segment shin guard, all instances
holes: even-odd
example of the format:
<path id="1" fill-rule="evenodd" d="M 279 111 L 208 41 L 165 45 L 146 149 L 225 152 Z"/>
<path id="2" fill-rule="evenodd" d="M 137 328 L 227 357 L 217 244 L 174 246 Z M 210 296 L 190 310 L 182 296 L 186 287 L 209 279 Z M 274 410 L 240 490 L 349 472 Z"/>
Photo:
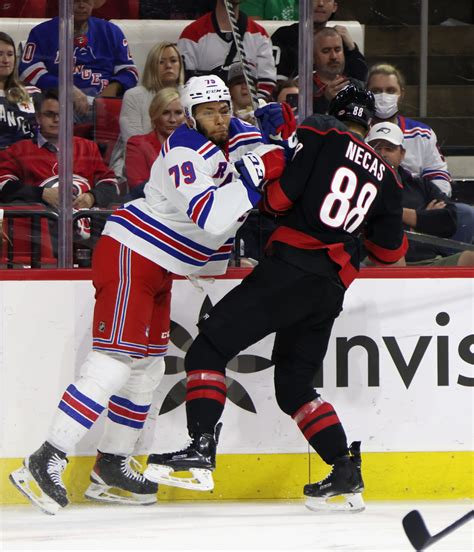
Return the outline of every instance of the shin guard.
<path id="1" fill-rule="evenodd" d="M 103 353 L 91 351 L 81 369 L 81 377 L 73 384 L 69 385 L 63 395 L 46 440 L 56 447 L 67 453 L 72 449 L 94 424 L 104 409 L 110 396 L 123 386 L 128 379 L 130 374 L 129 359 L 124 356 L 123 360 L 115 358 Z"/>

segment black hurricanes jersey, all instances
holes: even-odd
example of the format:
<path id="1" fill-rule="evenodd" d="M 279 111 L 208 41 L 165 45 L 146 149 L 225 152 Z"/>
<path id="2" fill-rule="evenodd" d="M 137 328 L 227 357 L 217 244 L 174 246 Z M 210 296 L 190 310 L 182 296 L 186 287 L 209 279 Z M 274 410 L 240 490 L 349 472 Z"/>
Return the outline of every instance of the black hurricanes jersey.
<path id="1" fill-rule="evenodd" d="M 337 265 L 339 277 L 347 288 L 359 271 L 359 234 L 363 236 L 364 244 L 372 260 L 378 263 L 393 263 L 403 256 L 407 247 L 402 224 L 401 186 L 391 168 L 359 136 L 348 131 L 344 125 L 332 116 L 314 115 L 305 120 L 298 130 L 299 143 L 294 159 L 287 167 L 281 179 L 267 186 L 264 196 L 264 209 L 279 216 L 278 225 L 268 242 L 276 248 L 281 243 L 294 260 L 298 254 L 298 264 L 313 271 L 314 256 L 310 254 L 310 250 L 325 250 L 332 261 Z"/>

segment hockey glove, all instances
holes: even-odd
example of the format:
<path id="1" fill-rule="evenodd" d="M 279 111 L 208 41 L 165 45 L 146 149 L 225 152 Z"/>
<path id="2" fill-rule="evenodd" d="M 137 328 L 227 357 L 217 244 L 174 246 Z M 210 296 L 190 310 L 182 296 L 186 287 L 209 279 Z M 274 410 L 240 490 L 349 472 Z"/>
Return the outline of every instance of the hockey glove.
<path id="1" fill-rule="evenodd" d="M 264 176 L 264 180 L 274 180 L 280 178 L 286 165 L 285 149 L 278 145 L 258 145 L 252 152 L 260 157 L 263 162 L 265 171 Z"/>
<path id="2" fill-rule="evenodd" d="M 262 133 L 266 139 L 272 143 L 284 147 L 287 160 L 291 160 L 297 145 L 296 128 L 296 121 L 291 107 L 285 103 L 273 102 L 259 108 L 255 111 L 255 115 L 259 121 Z"/>
<path id="3" fill-rule="evenodd" d="M 241 181 L 247 190 L 250 201 L 254 207 L 261 199 L 261 193 L 260 191 L 265 179 L 265 166 L 262 159 L 257 155 L 252 152 L 250 152 L 243 155 L 241 159 L 235 162 L 235 167 L 239 173 Z"/>

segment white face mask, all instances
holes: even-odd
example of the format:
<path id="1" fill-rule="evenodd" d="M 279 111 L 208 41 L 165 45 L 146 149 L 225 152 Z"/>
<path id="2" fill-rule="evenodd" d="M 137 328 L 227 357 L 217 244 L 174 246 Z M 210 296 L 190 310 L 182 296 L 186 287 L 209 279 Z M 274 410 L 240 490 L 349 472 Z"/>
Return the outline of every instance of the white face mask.
<path id="1" fill-rule="evenodd" d="M 380 93 L 378 94 L 374 94 L 375 102 L 375 116 L 380 119 L 387 119 L 393 116 L 398 110 L 398 101 L 400 96 L 397 94 Z"/>

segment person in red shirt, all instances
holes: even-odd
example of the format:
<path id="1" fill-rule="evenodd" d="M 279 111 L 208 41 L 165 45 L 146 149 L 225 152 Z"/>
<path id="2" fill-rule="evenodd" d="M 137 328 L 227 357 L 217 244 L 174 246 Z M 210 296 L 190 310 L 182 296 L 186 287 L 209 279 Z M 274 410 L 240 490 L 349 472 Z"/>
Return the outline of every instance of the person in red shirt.
<path id="1" fill-rule="evenodd" d="M 31 140 L 22 140 L 0 152 L 0 201 L 6 203 L 14 201 L 35 202 L 43 202 L 56 209 L 59 205 L 58 170 L 59 114 L 59 103 L 57 93 L 49 90 L 41 98 L 36 107 L 39 130 L 37 137 Z M 104 163 L 98 148 L 93 141 L 74 136 L 73 141 L 73 152 L 74 208 L 106 207 L 117 200 L 118 189 L 115 174 Z"/>
<path id="2" fill-rule="evenodd" d="M 184 122 L 184 112 L 180 100 L 179 92 L 176 88 L 166 87 L 157 92 L 150 105 L 149 112 L 153 129 L 149 134 L 132 136 L 127 142 L 126 148 L 125 169 L 129 190 L 133 190 L 133 196 L 137 197 L 141 194 L 144 184 L 148 181 L 152 166 L 157 157 L 164 142 L 179 125 Z"/>

